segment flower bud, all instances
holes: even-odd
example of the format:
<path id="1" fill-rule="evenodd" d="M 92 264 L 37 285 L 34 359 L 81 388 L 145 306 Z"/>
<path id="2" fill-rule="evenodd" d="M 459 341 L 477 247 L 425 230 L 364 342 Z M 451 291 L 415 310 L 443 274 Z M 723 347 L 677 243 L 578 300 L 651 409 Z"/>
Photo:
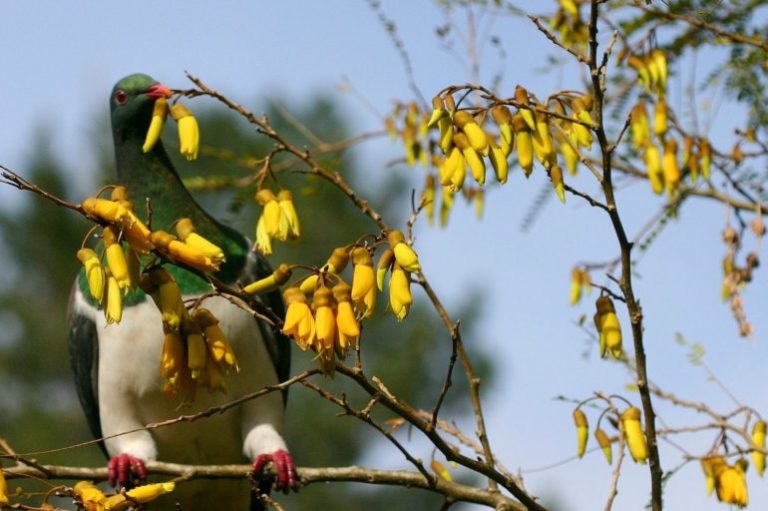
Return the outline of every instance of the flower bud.
<path id="1" fill-rule="evenodd" d="M 577 433 L 577 455 L 580 459 L 585 454 L 588 438 L 588 422 L 585 414 L 579 407 L 573 410 L 573 418 Z"/>
<path id="2" fill-rule="evenodd" d="M 177 103 L 170 107 L 170 112 L 173 118 L 177 121 L 180 146 L 180 153 L 189 160 L 197 159 L 199 148 L 199 127 L 195 118 L 187 107 L 181 104 Z"/>
<path id="3" fill-rule="evenodd" d="M 645 463 L 648 456 L 647 446 L 645 437 L 641 423 L 641 413 L 639 409 L 633 406 L 626 409 L 621 415 L 621 420 L 622 426 L 630 453 L 634 461 L 638 463 Z"/>

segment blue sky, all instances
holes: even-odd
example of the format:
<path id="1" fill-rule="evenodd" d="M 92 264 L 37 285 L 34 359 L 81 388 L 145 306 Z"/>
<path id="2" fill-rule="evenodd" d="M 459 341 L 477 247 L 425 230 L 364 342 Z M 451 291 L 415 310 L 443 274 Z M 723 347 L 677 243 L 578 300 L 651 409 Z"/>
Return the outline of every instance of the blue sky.
<path id="1" fill-rule="evenodd" d="M 92 119 L 107 116 L 107 94 L 120 76 L 143 71 L 173 87 L 186 87 L 185 69 L 234 99 L 249 104 L 272 96 L 299 102 L 319 91 L 334 94 L 350 113 L 358 130 L 380 129 L 380 122 L 351 95 L 337 91 L 346 79 L 382 113 L 397 99 L 412 99 L 400 59 L 377 17 L 363 0 L 265 2 L 78 2 L 5 2 L 0 40 L 5 49 L 0 84 L 0 163 L 21 172 L 35 150 L 29 143 L 35 130 L 48 129 L 55 149 L 71 167 L 87 175 L 95 164 L 84 156 L 91 153 Z M 488 192 L 486 218 L 480 222 L 460 200 L 447 230 L 417 227 L 417 245 L 426 274 L 449 304 L 458 303 L 468 287 L 486 289 L 489 297 L 480 337 L 466 342 L 481 342 L 497 353 L 504 368 L 492 392 L 485 396 L 491 438 L 501 459 L 513 470 L 520 468 L 531 491 L 557 495 L 565 509 L 587 511 L 603 504 L 611 472 L 598 452 L 544 472 L 525 472 L 572 456 L 575 440 L 569 407 L 552 399 L 559 394 L 584 398 L 596 390 L 623 393 L 638 404 L 639 400 L 624 386 L 632 380 L 621 366 L 596 359 L 594 350 L 584 359 L 587 336 L 574 325 L 580 314 L 593 315 L 591 303 L 572 308 L 567 305 L 570 266 L 576 262 L 611 260 L 618 250 L 606 217 L 570 195 L 564 207 L 552 199 L 529 234 L 519 231 L 519 224 L 546 181 L 540 168 L 528 181 L 515 171 L 505 187 Z M 762 379 L 766 357 L 766 294 L 762 270 L 745 294 L 747 314 L 757 328 L 754 342 L 739 339 L 728 308 L 720 302 L 720 260 L 726 251 L 719 239 L 726 211 L 721 205 L 701 200 L 692 202 L 661 235 L 637 266 L 636 292 L 645 308 L 650 379 L 668 390 L 727 409 L 734 406 L 701 369 L 688 363 L 685 350 L 674 342 L 676 331 L 707 348 L 706 361 L 734 394 L 759 410 L 768 410 Z M 433 29 L 446 20 L 430 1 L 382 1 L 383 9 L 395 22 L 412 60 L 418 85 L 428 98 L 445 85 L 469 81 L 468 70 L 438 44 Z M 543 97 L 555 89 L 579 87 L 581 76 L 572 65 L 558 71 L 545 58 L 555 51 L 527 20 L 503 15 L 492 24 L 507 52 L 502 93 L 509 96 L 518 82 Z M 667 485 L 669 509 L 723 509 L 721 504 L 705 499 L 699 466 L 691 463 Z M 629 234 L 636 232 L 663 203 L 642 183 L 623 184 L 618 200 Z M 616 509 L 639 509 L 646 500 L 648 469 L 626 463 Z M 362 173 L 413 172 L 404 168 L 387 169 L 386 162 L 400 156 L 398 147 L 379 140 L 359 151 Z M 741 111 L 727 103 L 720 111 L 714 134 L 726 141 Z M 750 492 L 755 510 L 768 504 L 765 483 L 750 474 Z M 660 417 L 672 425 L 691 423 L 692 417 L 660 404 Z M 483 52 L 482 80 L 488 80 L 499 66 L 487 45 Z M 663 468 L 675 467 L 680 458 L 676 450 L 662 444 Z M 593 178 L 584 171 L 574 183 L 589 193 L 598 191 Z M 672 83 L 671 105 L 680 104 L 682 86 Z M 2 202 L 12 204 L 16 191 L 0 189 Z M 406 466 L 400 457 L 389 455 L 387 465 Z M 521 6 L 542 9 L 550 3 L 530 1 Z M 672 68 L 685 76 L 689 60 Z M 619 313 L 628 338 L 628 317 Z M 728 151 L 732 141 L 717 146 Z"/>

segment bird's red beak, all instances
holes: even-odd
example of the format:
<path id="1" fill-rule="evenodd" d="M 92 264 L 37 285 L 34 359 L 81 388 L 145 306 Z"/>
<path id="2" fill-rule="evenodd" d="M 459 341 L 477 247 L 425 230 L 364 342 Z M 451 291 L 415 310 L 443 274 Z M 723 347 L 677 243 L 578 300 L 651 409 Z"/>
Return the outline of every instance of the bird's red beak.
<path id="1" fill-rule="evenodd" d="M 146 90 L 143 94 L 149 97 L 155 99 L 162 97 L 168 98 L 172 96 L 172 93 L 170 89 L 164 85 L 157 83 Z"/>

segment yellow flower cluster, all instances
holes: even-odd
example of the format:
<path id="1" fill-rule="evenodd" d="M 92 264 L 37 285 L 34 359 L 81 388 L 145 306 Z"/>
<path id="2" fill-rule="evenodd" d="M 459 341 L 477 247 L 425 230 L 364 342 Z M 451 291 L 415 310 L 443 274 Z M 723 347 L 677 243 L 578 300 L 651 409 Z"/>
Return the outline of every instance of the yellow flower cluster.
<path id="1" fill-rule="evenodd" d="M 197 159 L 199 151 L 199 141 L 200 137 L 199 126 L 196 119 L 188 108 L 184 105 L 176 103 L 169 107 L 167 98 L 162 96 L 155 100 L 152 116 L 142 149 L 145 154 L 152 150 L 160 138 L 168 112 L 170 111 L 172 118 L 177 122 L 180 153 L 189 160 Z"/>
<path id="2" fill-rule="evenodd" d="M 707 495 L 711 495 L 715 491 L 719 501 L 729 504 L 733 504 L 739 507 L 746 507 L 748 503 L 748 493 L 746 477 L 746 471 L 748 467 L 748 462 L 742 458 L 736 461 L 735 465 L 728 465 L 724 457 L 720 455 L 712 455 L 701 459 L 701 465 L 706 479 Z"/>
<path id="3" fill-rule="evenodd" d="M 79 504 L 87 511 L 123 511 L 133 508 L 140 508 L 142 504 L 148 503 L 165 494 L 172 492 L 175 488 L 175 482 L 156 483 L 139 486 L 124 492 L 107 495 L 89 481 L 81 481 L 76 484 L 72 490 Z"/>
<path id="4" fill-rule="evenodd" d="M 599 335 L 600 357 L 605 358 L 609 352 L 615 359 L 621 359 L 623 355 L 621 327 L 617 316 L 613 302 L 608 295 L 601 295 L 596 302 L 596 312 L 593 319 Z"/>
<path id="5" fill-rule="evenodd" d="M 576 47 L 585 52 L 589 38 L 589 28 L 587 23 L 581 18 L 580 7 L 584 2 L 583 0 L 559 0 L 560 7 L 551 21 L 550 25 L 553 30 L 558 32 L 560 41 L 567 47 Z"/>
<path id="6" fill-rule="evenodd" d="M 283 295 L 287 307 L 282 332 L 294 338 L 301 349 L 316 351 L 325 371 L 332 371 L 334 357 L 344 358 L 350 349 L 357 349 L 361 329 L 359 321 L 372 315 L 375 309 L 378 291 L 382 291 L 389 273 L 389 305 L 396 318 L 402 321 L 407 315 L 413 302 L 410 287 L 410 274 L 422 270 L 417 254 L 405 241 L 403 233 L 397 229 L 386 233 L 387 248 L 382 252 L 375 270 L 372 254 L 386 240 L 380 239 L 372 247 L 354 246 L 337 247 L 325 264 L 314 273 L 288 286 Z M 270 275 L 244 287 L 245 293 L 254 294 L 272 291 L 288 282 L 293 271 L 290 266 L 282 264 Z M 341 275 L 352 261 L 352 285 L 348 284 Z"/>
<path id="7" fill-rule="evenodd" d="M 104 225 L 101 230 L 103 258 L 94 249 L 83 247 L 77 253 L 77 257 L 83 264 L 91 297 L 101 305 L 108 323 L 119 323 L 122 318 L 122 297 L 137 287 L 141 272 L 141 257 L 155 250 L 173 261 L 203 271 L 217 271 L 224 258 L 222 250 L 194 232 L 194 227 L 189 219 L 180 219 L 177 223 L 177 231 L 181 239 L 162 230 L 152 232 L 135 214 L 133 203 L 129 200 L 125 187 L 115 186 L 112 190 L 110 199 L 91 197 L 84 200 L 81 205 L 83 211 Z"/>
<path id="8" fill-rule="evenodd" d="M 629 55 L 626 63 L 637 72 L 639 84 L 644 87 L 646 93 L 655 93 L 660 96 L 665 95 L 668 75 L 668 66 L 666 54 L 664 50 L 656 48 L 647 54 L 642 56 L 633 54 Z"/>
<path id="9" fill-rule="evenodd" d="M 192 401 L 197 387 L 205 387 L 210 391 L 226 391 L 225 375 L 239 370 L 234 353 L 215 316 L 206 308 L 197 308 L 190 315 L 183 301 L 180 289 L 173 277 L 162 267 L 153 267 L 142 276 L 140 283 L 141 289 L 151 297 L 161 313 L 164 335 L 164 339 L 159 372 L 167 381 L 164 391 L 172 395 L 179 395 L 186 401 Z"/>
<path id="10" fill-rule="evenodd" d="M 257 223 L 256 232 L 256 247 L 264 254 L 269 256 L 272 252 L 272 240 L 276 239 L 280 241 L 291 241 L 300 237 L 300 222 L 294 206 L 292 191 L 284 189 L 279 191 L 276 196 L 270 189 L 261 189 L 256 194 L 256 201 L 262 208 L 262 213 Z"/>
<path id="11" fill-rule="evenodd" d="M 620 415 L 619 420 L 620 427 L 633 460 L 638 463 L 645 463 L 648 456 L 648 450 L 641 422 L 641 411 L 637 408 L 631 405 Z M 577 434 L 577 455 L 580 459 L 587 450 L 589 427 L 586 415 L 579 404 L 573 411 L 573 418 Z M 612 464 L 612 443 L 614 439 L 610 438 L 605 431 L 600 428 L 598 419 L 598 427 L 595 432 L 595 438 L 608 463 Z"/>

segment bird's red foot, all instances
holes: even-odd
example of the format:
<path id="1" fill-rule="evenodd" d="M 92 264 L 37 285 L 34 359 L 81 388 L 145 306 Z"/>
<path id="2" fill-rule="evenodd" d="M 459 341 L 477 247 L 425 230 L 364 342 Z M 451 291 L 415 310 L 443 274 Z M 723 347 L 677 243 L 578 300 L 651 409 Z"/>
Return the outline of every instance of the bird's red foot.
<path id="1" fill-rule="evenodd" d="M 272 453 L 266 454 L 261 454 L 256 457 L 253 464 L 253 473 L 258 476 L 268 462 L 272 462 L 275 468 L 276 478 L 274 485 L 275 489 L 280 491 L 287 492 L 292 489 L 297 491 L 298 487 L 298 480 L 296 472 L 296 467 L 290 454 L 284 450 L 279 450 Z"/>
<path id="2" fill-rule="evenodd" d="M 119 487 L 129 487 L 135 485 L 135 482 L 145 480 L 147 476 L 147 471 L 143 460 L 125 453 L 111 457 L 107 465 L 109 484 L 114 487 L 119 483 Z"/>

